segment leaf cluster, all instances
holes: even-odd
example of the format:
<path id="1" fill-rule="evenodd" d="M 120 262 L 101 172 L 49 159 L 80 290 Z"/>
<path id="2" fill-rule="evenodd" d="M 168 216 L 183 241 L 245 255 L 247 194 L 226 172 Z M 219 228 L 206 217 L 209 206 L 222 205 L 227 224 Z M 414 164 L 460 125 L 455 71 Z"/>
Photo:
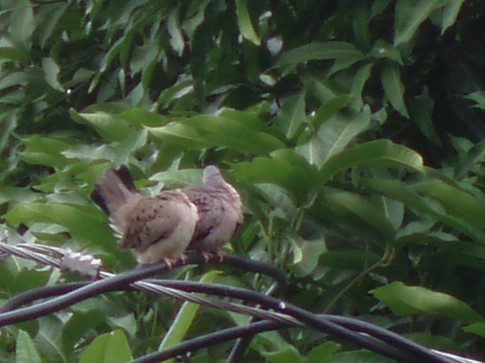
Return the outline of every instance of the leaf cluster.
<path id="1" fill-rule="evenodd" d="M 143 193 L 200 183 L 200 167 L 213 163 L 229 170 L 225 175 L 241 191 L 246 209 L 246 222 L 229 246 L 236 252 L 283 268 L 291 283 L 284 297 L 308 310 L 350 315 L 375 322 L 430 346 L 480 354 L 479 345 L 485 336 L 484 305 L 485 234 L 483 84 L 479 70 L 484 60 L 480 34 L 484 13 L 479 0 L 442 1 L 390 0 L 321 2 L 288 0 L 260 1 L 195 0 L 190 2 L 133 0 L 110 2 L 95 0 L 44 1 L 5 0 L 0 5 L 0 212 L 4 230 L 18 231 L 24 241 L 86 249 L 101 257 L 105 266 L 120 270 L 133 265 L 131 254 L 118 251 L 106 218 L 88 198 L 97 177 L 109 166 L 128 165 Z M 94 343 L 97 334 L 123 328 L 134 356 L 154 348 L 169 329 L 178 304 L 135 294 L 115 294 L 77 305 L 64 314 L 57 314 L 2 332 L 1 354 L 10 358 L 34 347 L 43 362 L 76 360 L 99 343 L 108 351 L 117 335 Z M 315 360 L 324 343 L 324 336 L 305 329 L 260 334 L 252 343 L 247 357 L 274 362 Z M 1 265 L 0 299 L 4 299 L 26 289 L 71 278 L 21 260 L 9 260 Z M 179 315 L 195 334 L 246 321 L 235 314 L 207 309 L 197 314 Z M 261 290 L 269 283 L 264 279 L 227 270 L 214 279 Z M 228 345 L 197 354 L 196 360 L 224 359 Z M 369 354 L 345 348 L 328 354 L 330 360 Z M 188 269 L 172 275 L 203 279 L 201 270 Z"/>

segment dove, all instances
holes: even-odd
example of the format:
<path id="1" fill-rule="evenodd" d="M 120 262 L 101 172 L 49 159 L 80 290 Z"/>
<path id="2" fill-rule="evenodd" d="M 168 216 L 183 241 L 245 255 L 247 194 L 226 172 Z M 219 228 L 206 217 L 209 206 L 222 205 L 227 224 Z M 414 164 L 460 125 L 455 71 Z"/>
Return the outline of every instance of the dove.
<path id="1" fill-rule="evenodd" d="M 138 264 L 150 264 L 162 260 L 170 267 L 174 260 L 182 255 L 193 238 L 198 219 L 197 208 L 184 193 L 176 190 L 163 191 L 155 197 L 144 197 L 136 190 L 126 165 L 117 170 L 110 168 L 100 177 L 91 196 L 92 200 L 102 208 L 109 216 L 111 226 L 120 240 L 119 247 L 135 249 Z"/>
<path id="2" fill-rule="evenodd" d="M 188 249 L 194 249 L 206 252 L 210 252 L 215 251 L 228 242 L 243 221 L 242 205 L 240 197 L 238 193 L 231 184 L 227 183 L 223 178 L 219 170 L 216 166 L 210 165 L 203 169 L 203 185 L 183 188 L 182 192 L 187 195 L 191 202 L 197 207 L 199 219 L 194 236 Z"/>

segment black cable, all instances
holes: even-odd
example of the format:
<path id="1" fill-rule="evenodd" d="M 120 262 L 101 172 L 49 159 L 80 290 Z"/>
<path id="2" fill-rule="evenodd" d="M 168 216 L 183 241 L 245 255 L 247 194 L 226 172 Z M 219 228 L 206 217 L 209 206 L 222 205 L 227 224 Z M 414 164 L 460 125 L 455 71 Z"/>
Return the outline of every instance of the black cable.
<path id="1" fill-rule="evenodd" d="M 328 315 L 321 315 L 317 316 L 303 310 L 303 314 L 307 317 L 299 320 L 307 320 L 307 324 L 323 331 L 329 331 L 335 335 L 348 339 L 359 345 L 370 349 L 387 356 L 395 358 L 396 352 L 369 338 L 348 330 L 347 327 L 363 332 L 380 339 L 393 346 L 415 355 L 427 362 L 452 362 L 430 351 L 423 347 L 404 338 L 397 334 L 371 324 L 353 319 Z M 293 306 L 280 300 L 250 291 L 235 287 L 216 284 L 205 284 L 197 282 L 170 280 L 149 279 L 144 281 L 189 292 L 198 292 L 247 300 L 266 306 L 274 307 L 277 305 L 290 315 L 294 316 Z M 57 294 L 75 288 L 76 283 L 60 287 L 49 287 L 43 288 L 48 294 L 53 295 L 56 288 Z M 106 291 L 111 291 L 126 287 L 119 287 L 117 283 L 107 287 Z M 334 328 L 328 328 L 329 324 L 338 327 L 340 332 L 336 334 Z M 77 283 L 80 289 L 85 289 L 86 282 Z M 11 300 L 5 304 L 11 307 L 15 305 Z M 134 270 L 148 274 L 147 270 Z M 83 298 L 88 298 L 92 294 L 85 294 Z M 26 300 L 24 292 L 23 300 L 29 302 L 33 299 Z M 33 306 L 34 311 L 38 311 L 38 306 Z M 40 293 L 36 292 L 37 297 L 41 297 Z M 301 311 L 296 314 L 301 316 Z M 98 283 L 93 281 L 91 285 Z M 354 339 L 357 334 L 358 340 Z M 57 308 L 57 305 L 51 306 Z M 2 319 L 0 314 L 0 323 Z"/>

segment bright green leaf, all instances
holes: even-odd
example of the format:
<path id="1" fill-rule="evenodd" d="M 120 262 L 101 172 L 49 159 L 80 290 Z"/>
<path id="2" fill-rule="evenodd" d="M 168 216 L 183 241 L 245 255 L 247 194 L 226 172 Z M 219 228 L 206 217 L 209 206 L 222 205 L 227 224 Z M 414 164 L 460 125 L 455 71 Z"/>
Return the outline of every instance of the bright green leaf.
<path id="1" fill-rule="evenodd" d="M 309 163 L 320 167 L 330 159 L 333 155 L 337 154 L 342 150 L 358 135 L 369 128 L 371 119 L 369 110 L 359 112 L 338 113 L 333 115 L 326 121 L 322 125 L 314 136 L 306 143 L 297 147 L 298 152 L 306 158 Z"/>
<path id="2" fill-rule="evenodd" d="M 475 334 L 482 337 L 483 338 L 485 338 L 485 322 L 475 322 L 477 323 L 473 323 L 463 328 L 463 329 L 465 332 Z"/>
<path id="3" fill-rule="evenodd" d="M 130 361 L 133 359 L 129 345 L 124 334 L 121 330 L 116 330 L 112 332 L 103 334 L 97 336 L 82 353 L 79 363 L 125 363 Z"/>
<path id="4" fill-rule="evenodd" d="M 159 351 L 169 348 L 183 341 L 189 329 L 193 323 L 201 304 L 197 304 L 190 302 L 184 302 L 176 316 L 167 333 L 164 337 L 159 347 Z M 199 280 L 202 283 L 210 284 L 221 272 L 215 270 L 207 273 Z"/>
<path id="5" fill-rule="evenodd" d="M 424 313 L 458 319 L 466 323 L 471 323 L 485 320 L 482 316 L 466 304 L 452 296 L 442 293 L 434 291 L 418 286 L 407 286 L 400 282 L 395 282 L 378 288 L 371 291 L 372 295 L 387 305 L 396 315 L 405 316 Z"/>
<path id="6" fill-rule="evenodd" d="M 243 37 L 248 40 L 254 44 L 259 46 L 261 42 L 259 37 L 256 32 L 252 24 L 250 15 L 248 9 L 248 0 L 235 0 L 237 21 L 239 29 Z"/>
<path id="7" fill-rule="evenodd" d="M 42 361 L 38 352 L 33 342 L 28 333 L 23 330 L 19 330 L 17 335 L 16 350 L 16 357 L 15 362 L 20 363 L 41 363 Z"/>
<path id="8" fill-rule="evenodd" d="M 22 223 L 28 225 L 38 222 L 49 223 L 56 223 L 67 227 L 70 233 L 74 236 L 78 238 L 91 241 L 95 245 L 102 245 L 109 250 L 114 248 L 112 232 L 111 234 L 107 224 L 100 221 L 91 215 L 91 211 L 87 208 L 64 204 L 21 203 L 23 204 L 17 204 L 5 215 L 5 219 L 10 223 L 14 225 L 18 225 Z"/>
<path id="9" fill-rule="evenodd" d="M 305 122 L 306 118 L 305 107 L 305 92 L 300 92 L 299 94 L 289 97 L 283 104 L 280 110 L 278 117 L 280 121 L 281 127 L 285 128 L 287 139 L 291 139 L 295 137 L 300 129 L 301 125 Z"/>
<path id="10" fill-rule="evenodd" d="M 59 71 L 60 73 L 60 68 L 57 64 L 53 59 L 49 57 L 50 58 L 42 58 L 42 67 L 44 72 L 44 76 L 46 81 L 49 86 L 58 91 L 64 92 L 64 88 L 60 83 L 58 79 Z"/>
<path id="11" fill-rule="evenodd" d="M 446 0 L 442 10 L 440 8 L 441 18 L 441 34 L 443 35 L 447 29 L 455 23 L 461 8 L 465 0 Z"/>
<path id="12" fill-rule="evenodd" d="M 480 108 L 478 109 L 485 110 L 485 91 L 476 91 L 468 94 L 467 95 L 463 97 L 465 98 L 474 101 L 476 104 L 472 107 Z"/>
<path id="13" fill-rule="evenodd" d="M 316 130 L 326 121 L 333 115 L 350 105 L 352 98 L 348 95 L 341 95 L 330 99 L 329 101 L 325 103 L 317 110 L 315 114 L 311 119 L 311 123 Z"/>
<path id="14" fill-rule="evenodd" d="M 413 150 L 401 145 L 395 144 L 388 140 L 376 140 L 356 146 L 351 149 L 345 150 L 328 160 L 321 169 L 322 180 L 323 184 L 332 179 L 334 175 L 344 170 L 354 167 L 368 165 L 381 165 L 391 167 L 404 167 L 419 172 L 423 172 L 423 161 L 421 156 Z"/>

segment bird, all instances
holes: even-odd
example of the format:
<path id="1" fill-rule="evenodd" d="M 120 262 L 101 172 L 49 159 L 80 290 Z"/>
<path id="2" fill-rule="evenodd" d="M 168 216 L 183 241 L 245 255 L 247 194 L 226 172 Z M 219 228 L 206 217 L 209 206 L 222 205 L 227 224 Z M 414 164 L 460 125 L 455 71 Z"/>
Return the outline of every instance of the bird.
<path id="1" fill-rule="evenodd" d="M 203 185 L 187 187 L 181 190 L 197 208 L 199 219 L 193 238 L 188 248 L 190 250 L 198 250 L 204 252 L 213 252 L 217 250 L 230 240 L 236 231 L 239 225 L 243 224 L 243 215 L 241 198 L 235 188 L 224 180 L 219 169 L 213 165 L 209 165 L 204 168 L 203 173 Z"/>
<path id="2" fill-rule="evenodd" d="M 178 190 L 170 190 L 164 191 L 153 197 L 144 197 L 136 189 L 127 167 L 123 166 L 118 169 L 110 168 L 99 178 L 91 195 L 91 199 L 105 212 L 109 215 L 110 223 L 115 235 L 120 239 L 119 247 L 123 249 L 133 248 L 139 265 L 152 264 L 163 260 L 170 269 L 175 259 L 180 258 L 192 240 L 198 220 L 197 208 L 184 193 Z"/>

